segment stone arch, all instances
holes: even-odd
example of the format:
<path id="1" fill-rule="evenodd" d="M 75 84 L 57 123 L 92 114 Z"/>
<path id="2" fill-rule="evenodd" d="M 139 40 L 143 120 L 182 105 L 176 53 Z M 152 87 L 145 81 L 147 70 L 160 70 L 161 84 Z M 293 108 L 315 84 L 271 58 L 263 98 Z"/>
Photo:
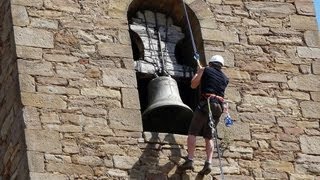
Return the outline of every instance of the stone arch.
<path id="1" fill-rule="evenodd" d="M 182 101 L 192 109 L 194 109 L 198 100 L 198 93 L 190 88 L 190 81 L 194 72 L 196 71 L 197 64 L 194 59 L 193 48 L 187 20 L 186 20 L 184 8 L 181 0 L 174 0 L 170 1 L 164 0 L 155 1 L 147 0 L 132 0 L 128 7 L 127 16 L 135 64 L 135 69 L 137 73 L 137 78 L 140 104 L 142 113 L 148 106 L 147 87 L 149 83 L 156 75 L 171 75 L 177 82 Z M 186 4 L 188 15 L 192 29 L 192 34 L 194 38 L 197 50 L 200 56 L 201 63 L 205 65 L 205 60 L 204 45 L 201 32 L 201 28 L 199 19 L 196 13 L 201 17 L 204 6 L 211 13 L 206 3 L 199 1 L 194 1 L 190 5 Z M 191 116 L 190 119 L 185 121 L 183 128 L 173 132 L 167 130 L 166 132 L 182 134 L 186 134 L 189 122 L 191 121 Z M 144 122 L 144 130 L 151 131 L 157 131 L 156 129 L 148 128 Z M 170 127 L 179 127 L 178 121 L 174 124 L 170 124 Z M 195 14 L 191 8 L 195 8 L 196 12 Z M 143 53 L 140 52 L 143 48 Z M 165 132 L 160 130 L 158 132 Z M 137 35 L 141 38 L 136 37 Z"/>

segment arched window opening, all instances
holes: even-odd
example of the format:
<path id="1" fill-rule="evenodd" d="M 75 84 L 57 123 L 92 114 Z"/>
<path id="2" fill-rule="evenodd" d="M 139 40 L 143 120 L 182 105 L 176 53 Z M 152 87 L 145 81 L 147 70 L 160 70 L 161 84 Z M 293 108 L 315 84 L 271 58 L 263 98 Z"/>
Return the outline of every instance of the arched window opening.
<path id="1" fill-rule="evenodd" d="M 144 131 L 162 132 L 182 134 L 187 134 L 188 128 L 192 117 L 192 113 L 191 109 L 195 108 L 198 96 L 198 92 L 190 88 L 190 81 L 196 69 L 196 63 L 193 59 L 193 50 L 188 31 L 184 17 L 181 1 L 167 1 L 161 0 L 156 2 L 152 1 L 135 0 L 129 5 L 128 17 L 135 67 L 137 74 L 138 87 L 142 117 L 143 117 L 143 127 Z M 150 101 L 155 98 L 160 101 L 162 97 L 151 97 L 165 95 L 167 89 L 157 86 L 157 90 L 148 90 L 148 86 L 156 79 L 162 86 L 166 86 L 171 83 L 168 87 L 169 91 L 178 89 L 178 93 L 174 93 L 174 96 L 178 95 L 181 100 L 175 100 L 177 105 L 173 110 L 171 107 L 171 99 L 177 97 L 168 98 L 163 102 L 168 104 L 157 109 L 157 112 L 152 112 L 152 115 L 146 115 L 150 108 Z M 203 58 L 203 51 L 201 35 L 199 32 L 195 34 L 196 44 L 200 46 L 199 51 Z M 200 26 L 196 19 L 193 13 L 191 17 L 192 25 Z M 190 114 L 186 107 L 190 108 L 191 114 Z M 156 102 L 156 104 L 162 104 L 160 102 Z"/>

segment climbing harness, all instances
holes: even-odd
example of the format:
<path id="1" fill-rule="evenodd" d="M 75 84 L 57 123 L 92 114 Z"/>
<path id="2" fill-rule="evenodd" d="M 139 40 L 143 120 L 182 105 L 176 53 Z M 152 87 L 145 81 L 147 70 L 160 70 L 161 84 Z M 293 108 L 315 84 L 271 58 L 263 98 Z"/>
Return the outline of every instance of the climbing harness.
<path id="1" fill-rule="evenodd" d="M 221 179 L 224 180 L 224 175 L 222 167 L 220 147 L 219 146 L 217 138 L 218 140 L 217 130 L 215 126 L 214 128 L 213 116 L 212 118 L 212 113 L 210 105 L 210 97 L 207 98 L 208 107 L 209 123 L 209 127 L 211 128 L 212 132 L 213 135 L 214 133 L 214 136 L 217 152 L 218 153 L 219 165 L 221 173 Z"/>
<path id="2" fill-rule="evenodd" d="M 182 0 L 182 2 L 184 9 L 185 14 L 188 26 L 189 31 L 191 38 L 193 48 L 194 54 L 194 59 L 196 60 L 199 67 L 202 67 L 200 63 L 200 57 L 199 53 L 198 53 L 196 48 L 195 41 L 194 39 L 192 30 L 189 18 L 187 11 L 186 6 L 184 2 L 184 0 Z"/>

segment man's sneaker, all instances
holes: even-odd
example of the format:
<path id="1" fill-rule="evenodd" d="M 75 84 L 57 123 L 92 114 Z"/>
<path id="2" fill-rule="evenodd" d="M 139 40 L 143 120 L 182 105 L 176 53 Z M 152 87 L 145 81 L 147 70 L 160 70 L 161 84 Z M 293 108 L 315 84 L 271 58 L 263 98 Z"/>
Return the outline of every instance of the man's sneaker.
<path id="1" fill-rule="evenodd" d="M 205 164 L 203 168 L 199 173 L 199 175 L 208 175 L 211 171 L 212 170 L 211 163 L 207 162 L 205 162 Z"/>
<path id="2" fill-rule="evenodd" d="M 193 160 L 187 159 L 186 160 L 182 165 L 178 166 L 178 169 L 179 171 L 192 170 L 194 169 L 193 164 Z"/>

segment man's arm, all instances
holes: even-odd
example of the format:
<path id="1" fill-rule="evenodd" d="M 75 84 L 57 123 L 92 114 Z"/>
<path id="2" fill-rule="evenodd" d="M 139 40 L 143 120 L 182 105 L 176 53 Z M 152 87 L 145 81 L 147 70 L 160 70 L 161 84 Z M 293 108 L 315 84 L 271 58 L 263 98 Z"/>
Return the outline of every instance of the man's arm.
<path id="1" fill-rule="evenodd" d="M 201 78 L 203 74 L 203 72 L 205 68 L 206 67 L 200 67 L 202 68 L 198 68 L 197 72 L 193 77 L 191 81 L 191 88 L 194 89 L 198 87 L 201 81 Z"/>

